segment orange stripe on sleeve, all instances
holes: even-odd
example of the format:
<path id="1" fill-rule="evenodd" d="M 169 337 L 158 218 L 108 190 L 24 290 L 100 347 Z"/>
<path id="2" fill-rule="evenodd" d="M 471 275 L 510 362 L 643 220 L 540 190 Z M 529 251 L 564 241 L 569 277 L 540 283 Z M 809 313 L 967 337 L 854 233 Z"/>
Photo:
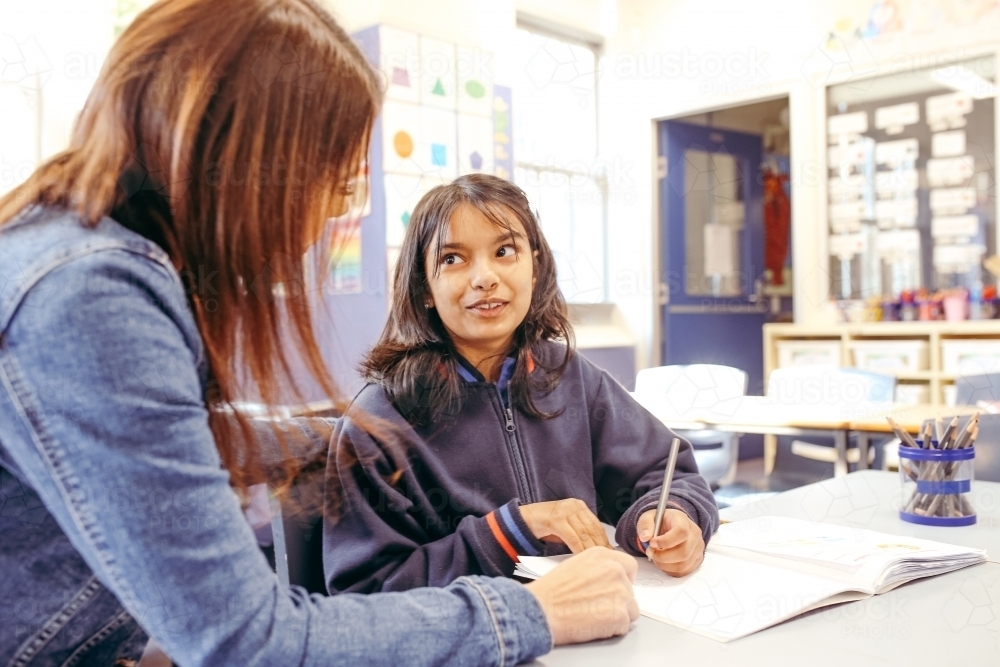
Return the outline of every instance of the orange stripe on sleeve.
<path id="1" fill-rule="evenodd" d="M 492 510 L 485 518 L 495 538 L 509 558 L 514 562 L 519 562 L 518 555 L 516 551 L 503 533 Z"/>

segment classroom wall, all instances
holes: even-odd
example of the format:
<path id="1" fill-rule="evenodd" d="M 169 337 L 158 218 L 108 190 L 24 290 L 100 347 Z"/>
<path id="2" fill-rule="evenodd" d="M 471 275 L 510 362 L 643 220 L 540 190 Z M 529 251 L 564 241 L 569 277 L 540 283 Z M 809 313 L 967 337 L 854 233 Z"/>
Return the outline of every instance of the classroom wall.
<path id="1" fill-rule="evenodd" d="M 658 363 L 657 287 L 653 119 L 691 114 L 710 108 L 752 102 L 764 97 L 789 96 L 793 166 L 793 248 L 796 322 L 818 322 L 828 293 L 824 185 L 825 85 L 1000 50 L 1000 11 L 992 0 L 811 0 L 771 0 L 767 2 L 675 0 L 323 0 L 350 31 L 382 22 L 493 51 L 496 82 L 509 84 L 513 77 L 511 51 L 518 12 L 603 41 L 599 134 L 601 156 L 610 176 L 611 293 L 639 340 L 638 368 Z M 36 80 L 43 93 L 36 115 L 40 120 L 38 155 L 46 158 L 65 146 L 73 122 L 113 40 L 116 14 L 127 3 L 116 0 L 0 0 L 0 58 L 21 58 L 34 79 L 15 80 L 6 68 L 0 82 L 29 92 Z M 28 166 L 11 164 L 0 141 L 0 191 L 5 191 Z M 873 5 L 883 6 L 882 13 L 871 14 Z"/>
<path id="2" fill-rule="evenodd" d="M 656 284 L 656 202 L 653 196 L 655 146 L 650 119 L 679 116 L 781 95 L 790 97 L 791 150 L 793 165 L 793 249 L 796 323 L 821 322 L 828 291 L 825 199 L 825 86 L 831 83 L 864 79 L 875 74 L 919 68 L 997 50 L 1000 45 L 1000 10 L 993 1 L 927 0 L 875 2 L 871 0 L 771 0 L 765 3 L 720 0 L 708 5 L 700 0 L 617 0 L 617 31 L 605 41 L 601 94 L 601 149 L 606 162 L 620 171 L 610 202 L 612 295 L 640 339 L 639 368 L 657 363 L 658 335 Z M 857 38 L 857 30 L 869 37 Z"/>

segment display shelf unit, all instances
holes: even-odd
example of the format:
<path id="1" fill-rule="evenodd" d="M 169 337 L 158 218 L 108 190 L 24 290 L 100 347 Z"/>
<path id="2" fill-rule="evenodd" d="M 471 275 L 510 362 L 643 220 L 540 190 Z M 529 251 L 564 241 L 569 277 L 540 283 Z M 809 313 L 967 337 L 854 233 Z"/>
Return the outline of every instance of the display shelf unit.
<path id="1" fill-rule="evenodd" d="M 925 340 L 928 344 L 928 370 L 893 372 L 899 382 L 928 385 L 931 404 L 944 405 L 944 387 L 954 383 L 957 374 L 943 371 L 941 342 L 952 340 L 1000 340 L 1000 320 L 984 320 L 956 322 L 937 321 L 929 322 L 877 322 L 819 327 L 815 326 L 788 324 L 768 324 L 764 326 L 764 361 L 765 377 L 769 377 L 771 371 L 778 367 L 778 341 L 807 341 L 811 340 L 840 341 L 841 366 L 854 366 L 851 344 L 856 341 Z"/>

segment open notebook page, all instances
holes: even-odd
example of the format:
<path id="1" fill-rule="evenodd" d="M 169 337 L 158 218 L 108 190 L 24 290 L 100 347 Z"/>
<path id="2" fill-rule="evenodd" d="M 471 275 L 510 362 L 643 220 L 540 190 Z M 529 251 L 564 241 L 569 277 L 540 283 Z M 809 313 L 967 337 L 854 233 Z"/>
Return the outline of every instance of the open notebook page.
<path id="1" fill-rule="evenodd" d="M 872 593 L 881 592 L 894 585 L 917 578 L 939 574 L 985 560 L 985 551 L 910 537 L 891 535 L 868 530 L 780 517 L 768 516 L 723 524 L 710 543 L 709 551 L 747 559 L 758 560 L 839 579 Z"/>
<path id="2" fill-rule="evenodd" d="M 638 559 L 638 571 L 634 587 L 635 597 L 643 615 L 722 642 L 727 642 L 760 630 L 816 607 L 867 597 L 863 592 L 845 593 L 845 585 L 842 581 L 780 568 L 772 565 L 706 552 L 705 560 L 699 569 L 686 577 L 674 578 L 664 573 L 646 560 Z M 516 574 L 535 579 L 549 572 L 569 556 L 552 557 L 521 557 Z"/>

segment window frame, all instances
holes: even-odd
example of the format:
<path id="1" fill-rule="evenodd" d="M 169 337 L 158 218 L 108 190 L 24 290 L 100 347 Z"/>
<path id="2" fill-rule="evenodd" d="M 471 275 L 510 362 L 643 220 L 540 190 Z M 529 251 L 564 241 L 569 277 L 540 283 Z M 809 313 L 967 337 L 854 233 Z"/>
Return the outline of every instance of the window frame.
<path id="1" fill-rule="evenodd" d="M 592 52 L 594 59 L 593 83 L 594 133 L 595 151 L 590 169 L 585 171 L 570 169 L 520 159 L 514 150 L 514 175 L 520 170 L 531 172 L 541 181 L 546 173 L 562 176 L 568 179 L 581 178 L 591 180 L 599 192 L 600 205 L 602 251 L 601 256 L 601 294 L 596 303 L 608 302 L 610 297 L 609 210 L 610 187 L 606 169 L 600 163 L 600 61 L 603 51 L 603 44 L 600 38 L 537 18 L 517 13 L 516 30 L 521 30 L 584 48 Z"/>

